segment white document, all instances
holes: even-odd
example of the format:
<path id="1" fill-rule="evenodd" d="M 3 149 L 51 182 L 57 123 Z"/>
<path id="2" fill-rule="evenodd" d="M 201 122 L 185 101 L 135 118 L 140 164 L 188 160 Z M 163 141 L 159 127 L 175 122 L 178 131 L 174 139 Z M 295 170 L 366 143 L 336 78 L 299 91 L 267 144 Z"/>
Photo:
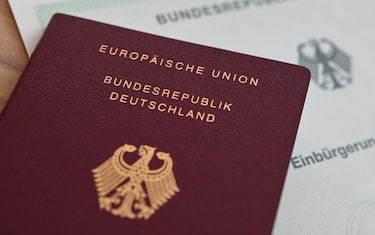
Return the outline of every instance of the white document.
<path id="1" fill-rule="evenodd" d="M 29 53 L 31 53 L 53 10 L 155 34 L 257 56 L 269 58 L 307 66 L 312 72 L 312 78 L 279 209 L 273 233 L 275 235 L 301 235 L 312 234 L 321 235 L 330 234 L 334 235 L 375 234 L 375 31 L 375 2 L 368 0 L 359 1 L 349 0 L 243 0 L 232 1 L 208 0 L 175 1 L 171 0 L 155 1 L 108 1 L 108 5 L 95 1 L 68 1 L 22 1 L 10 0 L 21 33 Z"/>

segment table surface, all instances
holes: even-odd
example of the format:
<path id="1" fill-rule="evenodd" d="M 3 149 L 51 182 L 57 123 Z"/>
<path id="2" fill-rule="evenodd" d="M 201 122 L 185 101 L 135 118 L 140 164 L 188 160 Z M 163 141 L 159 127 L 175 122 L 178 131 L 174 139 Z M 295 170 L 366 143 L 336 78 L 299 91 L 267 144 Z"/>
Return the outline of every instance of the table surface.
<path id="1" fill-rule="evenodd" d="M 28 57 L 21 38 L 9 5 L 7 0 L 0 0 L 0 113 L 3 109 L 12 92 L 24 68 L 28 61 Z"/>

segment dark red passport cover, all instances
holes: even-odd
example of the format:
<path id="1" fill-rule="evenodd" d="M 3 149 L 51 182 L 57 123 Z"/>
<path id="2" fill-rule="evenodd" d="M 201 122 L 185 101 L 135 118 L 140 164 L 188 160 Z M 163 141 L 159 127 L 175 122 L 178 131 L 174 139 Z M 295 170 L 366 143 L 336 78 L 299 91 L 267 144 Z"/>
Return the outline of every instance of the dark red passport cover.
<path id="1" fill-rule="evenodd" d="M 226 234 L 270 234 L 271 232 L 302 110 L 309 81 L 308 69 L 289 64 L 170 39 L 69 16 L 59 14 L 54 16 L 28 64 L 14 93 L 1 117 L 0 128 L 0 154 L 2 161 L 0 175 L 1 191 L 0 234 Z"/>

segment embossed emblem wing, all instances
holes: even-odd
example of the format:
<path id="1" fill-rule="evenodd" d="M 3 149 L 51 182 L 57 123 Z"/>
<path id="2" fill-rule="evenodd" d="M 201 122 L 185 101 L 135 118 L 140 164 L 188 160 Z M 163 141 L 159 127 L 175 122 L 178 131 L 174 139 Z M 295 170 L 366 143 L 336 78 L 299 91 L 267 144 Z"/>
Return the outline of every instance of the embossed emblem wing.
<path id="1" fill-rule="evenodd" d="M 155 170 L 148 170 L 145 174 L 145 183 L 151 205 L 153 209 L 157 209 L 165 203 L 177 192 L 179 191 L 172 169 L 173 165 L 172 159 L 170 157 L 168 153 L 160 152 L 156 154 L 159 159 L 164 161 L 163 165 L 159 169 Z"/>
<path id="2" fill-rule="evenodd" d="M 126 144 L 116 150 L 112 157 L 107 160 L 98 167 L 92 170 L 95 180 L 97 190 L 99 196 L 104 196 L 108 194 L 113 190 L 121 183 L 125 180 L 130 177 L 133 168 L 124 161 L 123 156 L 126 152 L 133 152 L 137 150 L 136 146 Z"/>

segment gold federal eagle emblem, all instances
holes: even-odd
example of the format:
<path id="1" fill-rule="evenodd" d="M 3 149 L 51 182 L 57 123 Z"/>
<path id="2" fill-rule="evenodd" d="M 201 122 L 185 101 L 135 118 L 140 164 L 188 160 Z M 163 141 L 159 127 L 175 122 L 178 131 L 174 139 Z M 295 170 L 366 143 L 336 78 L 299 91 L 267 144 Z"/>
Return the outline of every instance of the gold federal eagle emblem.
<path id="1" fill-rule="evenodd" d="M 179 191 L 172 169 L 174 165 L 169 153 L 161 152 L 156 152 L 157 158 L 163 162 L 159 168 L 155 169 L 150 169 L 149 164 L 155 153 L 156 148 L 146 145 L 141 145 L 138 150 L 139 159 L 132 164 L 128 164 L 125 159 L 125 154 L 134 152 L 138 149 L 133 145 L 125 144 L 116 150 L 112 156 L 92 171 L 98 195 L 99 208 L 107 211 L 122 218 L 137 219 L 143 219 L 147 220 L 157 209 L 168 201 L 175 193 Z"/>

